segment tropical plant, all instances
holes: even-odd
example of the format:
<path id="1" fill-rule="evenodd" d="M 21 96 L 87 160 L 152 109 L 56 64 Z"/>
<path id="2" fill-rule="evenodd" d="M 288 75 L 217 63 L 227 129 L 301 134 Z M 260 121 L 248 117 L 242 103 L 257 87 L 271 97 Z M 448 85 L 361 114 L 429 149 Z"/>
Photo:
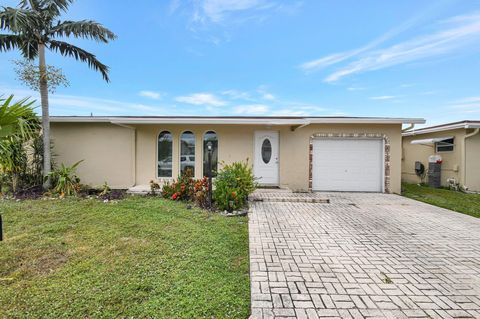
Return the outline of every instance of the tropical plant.
<path id="1" fill-rule="evenodd" d="M 31 101 L 27 98 L 12 103 L 13 95 L 10 95 L 8 98 L 4 99 L 0 96 L 0 140 L 13 137 L 22 139 L 23 140 L 27 140 L 35 136 L 39 130 L 39 120 L 32 106 L 35 101 Z"/>
<path id="2" fill-rule="evenodd" d="M 39 121 L 31 105 L 34 103 L 24 99 L 12 104 L 13 96 L 11 96 L 6 99 L 0 99 L 0 172 L 3 176 L 2 180 L 9 183 L 13 192 L 16 192 L 22 178 L 24 179 L 28 177 L 28 171 L 27 154 L 25 146 L 29 140 L 33 140 L 39 134 Z"/>
<path id="3" fill-rule="evenodd" d="M 240 209 L 246 206 L 248 199 L 248 195 L 252 193 L 257 187 L 252 167 L 247 161 L 245 162 L 235 162 L 231 164 L 223 166 L 215 179 L 213 196 L 215 201 L 215 205 L 221 210 L 231 211 Z"/>
<path id="4" fill-rule="evenodd" d="M 50 145 L 49 107 L 48 98 L 48 81 L 45 54 L 46 49 L 59 53 L 63 56 L 72 57 L 88 64 L 88 66 L 101 73 L 105 81 L 109 82 L 108 67 L 100 62 L 93 54 L 79 47 L 63 41 L 66 38 L 72 36 L 76 38 L 89 39 L 105 43 L 116 38 L 115 34 L 97 22 L 89 20 L 75 21 L 63 21 L 59 20 L 60 15 L 67 10 L 73 0 L 21 0 L 18 7 L 4 7 L 0 12 L 0 29 L 9 32 L 5 34 L 0 34 L 0 51 L 19 49 L 24 59 L 33 60 L 38 58 L 39 76 L 39 84 L 42 109 L 43 145 Z M 48 188 L 50 184 L 50 147 L 44 147 L 44 168 L 43 172 L 46 177 L 44 187 Z"/>
<path id="5" fill-rule="evenodd" d="M 62 163 L 60 167 L 49 173 L 49 177 L 50 177 L 56 181 L 53 191 L 61 197 L 77 195 L 81 188 L 80 179 L 76 174 L 76 168 L 83 160 L 77 162 L 71 166 L 66 166 Z"/>
<path id="6" fill-rule="evenodd" d="M 12 191 L 15 193 L 18 188 L 20 178 L 22 173 L 26 172 L 27 155 L 26 154 L 23 142 L 21 139 L 13 137 L 4 139 L 1 143 L 0 152 L 0 171 L 5 177 L 11 186 Z"/>

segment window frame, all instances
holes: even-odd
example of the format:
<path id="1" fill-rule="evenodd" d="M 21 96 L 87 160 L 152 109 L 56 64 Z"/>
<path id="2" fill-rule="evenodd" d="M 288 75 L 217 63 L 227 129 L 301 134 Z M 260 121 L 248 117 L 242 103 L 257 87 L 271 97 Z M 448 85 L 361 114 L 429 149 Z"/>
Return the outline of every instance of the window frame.
<path id="1" fill-rule="evenodd" d="M 437 142 L 435 144 L 435 151 L 436 153 L 453 152 L 455 149 L 455 138 L 451 138 L 443 141 Z M 440 150 L 439 147 L 442 148 L 450 148 L 451 146 L 451 149 L 448 149 Z M 451 143 L 449 142 L 451 139 Z"/>
<path id="2" fill-rule="evenodd" d="M 196 171 L 196 164 L 197 146 L 196 135 L 194 131 L 190 130 L 186 130 L 182 131 L 179 136 L 179 142 L 178 170 L 180 176 L 182 173 L 181 157 L 183 156 L 187 156 L 189 157 L 193 155 L 187 154 L 182 154 L 182 138 L 185 133 L 191 133 L 193 136 L 193 141 L 194 143 L 193 148 L 194 152 L 193 156 L 194 160 L 193 167 L 193 176 L 191 177 L 195 177 Z"/>
<path id="3" fill-rule="evenodd" d="M 217 162 L 216 173 L 218 173 L 218 162 L 219 162 L 218 158 L 219 138 L 218 133 L 214 130 L 210 130 L 203 131 L 202 138 L 202 177 L 207 176 L 207 172 L 205 170 L 205 161 L 208 159 L 204 156 L 206 155 L 205 146 L 205 138 L 206 134 L 211 132 L 215 134 L 216 139 L 217 143 Z M 218 175 L 213 173 L 212 178 L 214 178 Z"/>
<path id="4" fill-rule="evenodd" d="M 167 130 L 162 130 L 157 134 L 156 145 L 156 175 L 157 179 L 172 179 L 173 177 L 174 171 L 173 167 L 174 167 L 173 157 L 174 151 L 174 135 L 171 131 Z M 159 164 L 159 149 L 160 151 L 159 142 L 160 136 L 162 133 L 166 133 L 170 134 L 170 139 L 171 137 L 170 143 L 171 149 L 170 156 L 172 160 L 171 161 L 171 166 L 170 170 L 171 172 L 171 176 L 160 176 L 159 173 L 158 162 Z"/>

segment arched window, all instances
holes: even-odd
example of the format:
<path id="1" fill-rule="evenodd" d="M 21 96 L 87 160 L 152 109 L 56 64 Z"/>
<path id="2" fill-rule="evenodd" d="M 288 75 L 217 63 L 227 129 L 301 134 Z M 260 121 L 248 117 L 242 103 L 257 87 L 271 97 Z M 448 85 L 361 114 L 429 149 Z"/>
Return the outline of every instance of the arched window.
<path id="1" fill-rule="evenodd" d="M 204 134 L 203 143 L 203 175 L 207 177 L 208 171 L 208 143 L 211 142 L 212 146 L 212 155 L 211 159 L 212 169 L 212 175 L 214 178 L 217 174 L 218 164 L 218 143 L 217 134 L 213 131 L 209 131 Z"/>
<path id="2" fill-rule="evenodd" d="M 187 131 L 182 134 L 180 140 L 181 145 L 180 146 L 180 173 L 183 174 L 187 169 L 191 171 L 192 176 L 195 176 L 195 135 L 191 131 Z"/>
<path id="3" fill-rule="evenodd" d="M 172 134 L 167 131 L 163 131 L 159 134 L 158 139 L 158 177 L 172 177 Z"/>

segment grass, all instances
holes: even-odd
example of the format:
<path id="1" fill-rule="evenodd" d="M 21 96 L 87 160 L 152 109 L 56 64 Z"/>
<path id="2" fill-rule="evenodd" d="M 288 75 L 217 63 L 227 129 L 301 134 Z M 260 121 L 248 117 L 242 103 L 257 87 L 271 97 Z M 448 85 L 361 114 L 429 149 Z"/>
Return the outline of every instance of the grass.
<path id="1" fill-rule="evenodd" d="M 470 194 L 444 189 L 437 189 L 425 186 L 414 184 L 402 184 L 402 195 L 410 198 L 441 207 L 476 217 L 480 217 L 480 194 Z"/>
<path id="2" fill-rule="evenodd" d="M 0 242 L 0 318 L 248 318 L 250 305 L 250 293 L 248 269 L 248 234 L 246 218 L 227 218 L 216 215 L 211 215 L 196 209 L 188 210 L 184 204 L 160 199 L 135 197 L 114 203 L 104 203 L 97 200 L 79 199 L 22 201 L 0 201 L 0 210 L 4 221 L 5 241 Z"/>

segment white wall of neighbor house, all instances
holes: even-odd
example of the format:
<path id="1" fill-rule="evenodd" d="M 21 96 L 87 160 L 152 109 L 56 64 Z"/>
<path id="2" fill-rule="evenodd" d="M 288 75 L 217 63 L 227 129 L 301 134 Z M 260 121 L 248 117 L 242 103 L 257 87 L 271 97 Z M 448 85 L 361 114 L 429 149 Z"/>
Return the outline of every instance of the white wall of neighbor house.
<path id="1" fill-rule="evenodd" d="M 190 125 L 186 124 L 154 125 L 132 125 L 135 130 L 106 123 L 52 123 L 52 136 L 54 141 L 57 162 L 70 165 L 81 159 L 86 160 L 78 167 L 78 172 L 83 182 L 93 186 L 102 184 L 106 180 L 112 187 L 125 188 L 135 185 L 144 185 L 157 178 L 157 143 L 159 132 L 168 131 L 173 134 L 173 177 L 177 178 L 179 171 L 180 134 L 185 131 L 194 132 L 196 141 L 195 154 L 195 174 L 198 179 L 203 176 L 203 134 L 208 131 L 216 131 L 218 140 L 218 157 L 220 162 L 229 163 L 248 160 L 253 163 L 254 141 L 254 131 L 259 130 L 279 131 L 279 166 L 280 186 L 296 190 L 309 190 L 309 142 L 312 135 L 318 133 L 342 133 L 347 134 L 362 133 L 384 134 L 389 138 L 391 146 L 391 158 L 390 183 L 392 192 L 399 193 L 401 188 L 401 124 L 312 124 L 292 131 L 290 126 L 266 125 Z"/>
<path id="2" fill-rule="evenodd" d="M 473 191 L 480 192 L 480 133 L 466 139 L 466 179 L 465 184 L 469 189 Z M 467 134 L 472 133 L 473 129 L 467 131 Z"/>
<path id="3" fill-rule="evenodd" d="M 448 178 L 455 178 L 459 183 L 464 184 L 463 178 L 464 166 L 463 158 L 465 129 L 459 129 L 455 130 L 443 131 L 438 132 L 408 136 L 403 136 L 402 180 L 408 183 L 419 183 L 423 181 L 415 173 L 415 161 L 421 161 L 427 171 L 428 168 L 428 157 L 431 155 L 440 155 L 443 161 L 441 171 L 441 177 L 442 185 L 446 186 Z M 416 140 L 443 137 L 450 137 L 454 137 L 454 147 L 453 151 L 443 152 L 436 153 L 434 144 L 423 145 L 415 144 L 411 144 L 411 141 Z"/>
<path id="4" fill-rule="evenodd" d="M 101 123 L 57 123 L 53 122 L 51 125 L 51 135 L 53 143 L 53 148 L 54 160 L 58 165 L 62 163 L 66 165 L 71 165 L 80 160 L 84 161 L 78 166 L 77 171 L 82 183 L 95 187 L 102 185 L 106 182 L 113 188 L 127 188 L 135 185 L 134 172 L 134 131 L 130 129 L 111 124 Z"/>

